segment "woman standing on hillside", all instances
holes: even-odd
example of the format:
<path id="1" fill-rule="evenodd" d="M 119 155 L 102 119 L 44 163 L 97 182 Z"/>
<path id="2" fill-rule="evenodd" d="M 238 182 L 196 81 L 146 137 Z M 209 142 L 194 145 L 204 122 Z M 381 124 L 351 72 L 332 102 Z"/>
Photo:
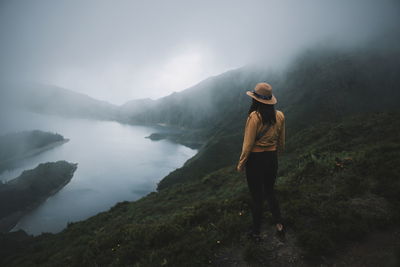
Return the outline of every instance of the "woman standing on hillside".
<path id="1" fill-rule="evenodd" d="M 252 208 L 253 226 L 249 236 L 257 240 L 261 239 L 260 234 L 264 197 L 268 203 L 279 235 L 283 235 L 285 231 L 280 212 L 279 204 L 274 193 L 274 186 L 277 174 L 278 166 L 278 153 L 283 151 L 285 143 L 285 121 L 283 112 L 274 109 L 274 105 L 278 102 L 272 92 L 272 87 L 267 83 L 258 83 L 252 91 L 245 92 L 252 98 L 252 104 L 249 111 L 244 133 L 244 137 L 241 155 L 236 170 L 241 171 L 245 170 L 248 186 L 252 199 Z"/>

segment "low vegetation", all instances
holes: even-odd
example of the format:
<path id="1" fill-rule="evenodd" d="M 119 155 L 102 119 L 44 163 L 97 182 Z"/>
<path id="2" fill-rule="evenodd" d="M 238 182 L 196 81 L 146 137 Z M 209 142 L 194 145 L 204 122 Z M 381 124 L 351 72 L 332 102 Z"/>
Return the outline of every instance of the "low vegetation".
<path id="1" fill-rule="evenodd" d="M 234 164 L 208 174 L 151 193 L 136 202 L 122 202 L 107 211 L 80 222 L 70 223 L 64 231 L 58 234 L 45 233 L 37 237 L 27 236 L 20 232 L 2 235 L 1 259 L 6 266 L 180 266 L 202 266 L 214 263 L 216 252 L 235 243 L 247 241 L 244 234 L 251 223 L 249 209 L 250 201 L 244 174 L 235 172 Z M 354 240 L 362 240 L 366 233 L 385 227 L 390 227 L 400 222 L 400 183 L 398 178 L 400 174 L 400 165 L 397 157 L 400 146 L 399 136 L 391 134 L 400 130 L 400 113 L 374 113 L 349 117 L 337 124 L 322 123 L 297 133 L 288 144 L 287 154 L 281 158 L 279 176 L 276 189 L 288 227 L 294 232 L 297 244 L 306 258 L 316 260 L 320 257 L 334 254 L 338 247 Z M 250 262 L 257 262 L 257 257 L 266 257 L 258 253 L 246 250 L 243 257 Z M 267 211 L 265 217 L 267 225 L 271 223 L 271 216 Z"/>

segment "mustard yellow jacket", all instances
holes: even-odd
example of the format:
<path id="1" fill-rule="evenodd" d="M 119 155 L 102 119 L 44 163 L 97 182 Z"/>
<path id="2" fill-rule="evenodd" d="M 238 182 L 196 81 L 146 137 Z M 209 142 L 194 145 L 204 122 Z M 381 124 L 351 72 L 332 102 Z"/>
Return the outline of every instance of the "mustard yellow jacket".
<path id="1" fill-rule="evenodd" d="M 257 134 L 264 130 L 267 125 L 263 126 L 261 115 L 256 111 L 251 112 L 247 119 L 244 132 L 244 136 L 242 150 L 237 167 L 238 170 L 243 170 L 244 167 L 249 155 L 252 150 L 255 150 L 255 147 L 259 148 L 258 151 L 262 150 L 267 151 L 276 150 L 283 151 L 285 146 L 285 120 L 283 112 L 276 110 L 276 122 L 259 140 L 255 140 Z"/>

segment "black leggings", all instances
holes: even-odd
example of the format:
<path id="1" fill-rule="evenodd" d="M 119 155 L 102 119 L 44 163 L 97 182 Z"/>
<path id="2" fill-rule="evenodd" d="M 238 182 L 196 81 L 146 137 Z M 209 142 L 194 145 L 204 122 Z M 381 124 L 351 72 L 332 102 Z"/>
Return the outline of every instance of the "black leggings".
<path id="1" fill-rule="evenodd" d="M 279 205 L 274 193 L 274 186 L 277 174 L 278 166 L 277 151 L 267 151 L 263 152 L 251 152 L 246 163 L 246 176 L 249 189 L 252 199 L 253 230 L 256 232 L 260 232 L 263 206 L 263 200 L 266 199 L 270 208 L 273 217 L 274 223 L 282 223 Z"/>

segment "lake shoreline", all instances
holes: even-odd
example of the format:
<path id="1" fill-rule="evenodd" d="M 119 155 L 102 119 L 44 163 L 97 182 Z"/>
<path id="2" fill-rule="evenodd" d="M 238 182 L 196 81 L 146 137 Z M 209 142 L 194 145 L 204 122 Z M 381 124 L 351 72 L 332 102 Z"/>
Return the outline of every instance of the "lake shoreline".
<path id="1" fill-rule="evenodd" d="M 128 124 L 133 125 L 149 127 L 157 129 L 157 130 L 144 138 L 154 141 L 164 140 L 168 140 L 174 143 L 186 146 L 192 149 L 199 150 L 207 141 L 203 134 L 201 130 L 196 130 L 183 128 L 171 125 L 158 123 L 156 124 Z"/>
<path id="2" fill-rule="evenodd" d="M 65 134 L 70 139 L 45 147 L 49 149 L 63 143 L 68 142 L 64 149 L 54 149 L 21 161 L 21 165 L 3 177 L 4 181 L 18 176 L 21 171 L 34 168 L 39 163 L 65 159 L 74 162 L 78 162 L 80 167 L 74 176 L 74 182 L 67 186 L 69 190 L 62 190 L 54 193 L 57 197 L 50 198 L 34 209 L 20 218 L 16 226 L 11 231 L 22 229 L 32 235 L 39 235 L 43 232 L 57 233 L 65 229 L 68 223 L 82 221 L 99 213 L 105 211 L 119 202 L 137 200 L 156 190 L 157 183 L 174 170 L 182 167 L 186 161 L 198 153 L 197 149 L 169 139 L 154 142 L 145 137 L 155 132 L 164 132 L 177 133 L 183 130 L 163 125 L 128 124 L 115 120 L 93 120 L 77 118 L 60 118 L 46 114 L 30 112 L 22 113 L 24 119 L 29 118 L 29 123 L 25 123 L 18 127 L 11 125 L 9 132 L 26 131 L 32 129 L 38 129 Z"/>

